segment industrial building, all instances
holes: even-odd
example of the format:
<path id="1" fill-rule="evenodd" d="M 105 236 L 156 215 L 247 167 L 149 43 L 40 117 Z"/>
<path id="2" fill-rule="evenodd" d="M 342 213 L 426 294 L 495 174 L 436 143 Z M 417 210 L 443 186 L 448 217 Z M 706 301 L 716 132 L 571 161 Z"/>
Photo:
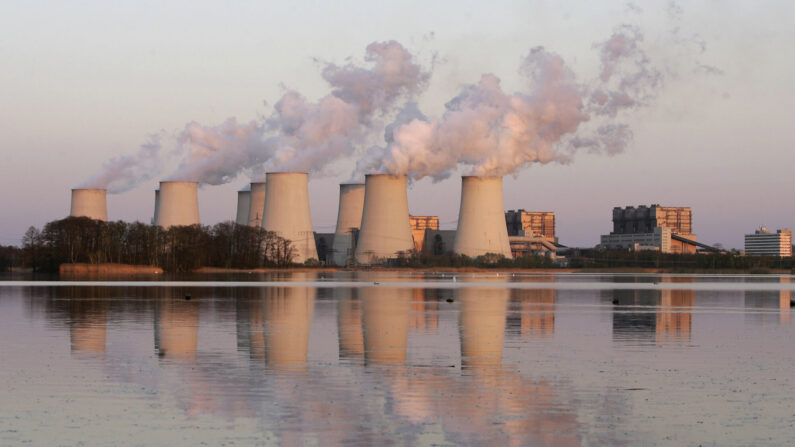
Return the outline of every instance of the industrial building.
<path id="1" fill-rule="evenodd" d="M 763 226 L 752 234 L 745 235 L 745 255 L 762 256 L 787 257 L 792 257 L 792 231 L 788 229 L 778 230 L 775 234 Z"/>
<path id="2" fill-rule="evenodd" d="M 713 250 L 711 247 L 698 243 L 696 235 L 692 234 L 692 212 L 690 207 L 663 207 L 657 204 L 647 206 L 643 205 L 636 207 L 629 206 L 624 208 L 617 207 L 613 208 L 613 231 L 608 235 L 601 235 L 601 247 L 609 249 L 655 250 L 665 253 L 695 253 L 697 247 Z"/>
<path id="3" fill-rule="evenodd" d="M 426 234 L 426 230 L 439 230 L 439 220 L 438 216 L 414 216 L 410 215 L 409 218 L 415 251 L 419 252 L 423 250 Z"/>
<path id="4" fill-rule="evenodd" d="M 454 253 L 472 257 L 476 257 L 489 254 L 494 254 L 506 257 L 511 257 L 511 253 L 507 230 L 505 223 L 502 184 L 502 177 L 462 176 L 462 188 L 458 222 L 454 245 Z"/>
<path id="5" fill-rule="evenodd" d="M 330 249 L 330 254 L 325 261 L 341 266 L 353 264 L 357 238 L 362 219 L 364 203 L 365 185 L 357 183 L 340 184 L 340 193 L 337 224 Z M 320 245 L 317 251 L 320 257 Z"/>
<path id="6" fill-rule="evenodd" d="M 360 264 L 372 264 L 410 252 L 414 247 L 409 220 L 407 192 L 407 177 L 384 174 L 366 174 L 365 179 L 365 190 L 361 224 L 355 254 L 356 262 Z"/>
<path id="7" fill-rule="evenodd" d="M 523 208 L 518 210 L 510 210 L 505 212 L 505 220 L 509 236 L 528 236 L 543 237 L 552 242 L 557 242 L 555 231 L 555 213 L 543 211 L 525 211 Z"/>
<path id="8" fill-rule="evenodd" d="M 301 264 L 310 259 L 318 259 L 311 217 L 308 192 L 308 174 L 304 172 L 271 172 L 266 174 L 267 188 L 265 194 L 261 225 L 265 231 L 272 231 L 279 236 L 292 242 L 294 252 L 293 262 Z M 254 193 L 252 195 L 251 217 L 255 212 Z"/>

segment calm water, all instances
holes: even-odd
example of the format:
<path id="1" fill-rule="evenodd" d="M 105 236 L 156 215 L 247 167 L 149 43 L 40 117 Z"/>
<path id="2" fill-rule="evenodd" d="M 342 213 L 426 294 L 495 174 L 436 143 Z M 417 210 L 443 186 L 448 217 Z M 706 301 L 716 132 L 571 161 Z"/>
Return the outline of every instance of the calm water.
<path id="1" fill-rule="evenodd" d="M 564 275 L 358 273 L 285 273 L 266 276 L 246 276 L 233 283 L 50 283 L 0 282 L 0 445 L 517 445 L 787 445 L 795 442 L 795 341 L 790 305 L 795 284 L 789 276 Z"/>

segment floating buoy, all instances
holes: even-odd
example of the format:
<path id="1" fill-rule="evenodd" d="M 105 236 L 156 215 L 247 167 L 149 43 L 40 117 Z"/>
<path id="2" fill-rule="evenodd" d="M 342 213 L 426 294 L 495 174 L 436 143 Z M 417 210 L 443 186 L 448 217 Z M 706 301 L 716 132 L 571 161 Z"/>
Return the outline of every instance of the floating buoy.
<path id="1" fill-rule="evenodd" d="M 446 301 L 446 302 L 451 303 L 455 301 L 451 298 L 447 298 Z"/>
<path id="2" fill-rule="evenodd" d="M 186 300 L 190 300 L 191 298 L 191 294 L 187 293 L 184 295 L 184 299 Z"/>
<path id="3" fill-rule="evenodd" d="M 619 299 L 617 298 L 613 298 L 612 303 L 614 305 L 618 305 L 619 303 Z"/>

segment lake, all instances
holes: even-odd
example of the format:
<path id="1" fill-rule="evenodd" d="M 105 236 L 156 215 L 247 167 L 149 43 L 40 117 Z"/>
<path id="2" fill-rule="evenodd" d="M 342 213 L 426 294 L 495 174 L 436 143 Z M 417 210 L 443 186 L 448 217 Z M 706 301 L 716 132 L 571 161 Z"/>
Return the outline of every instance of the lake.
<path id="1" fill-rule="evenodd" d="M 582 446 L 607 445 L 786 445 L 795 442 L 795 341 L 791 305 L 795 283 L 790 275 L 689 275 L 366 272 L 313 273 L 279 272 L 270 274 L 204 277 L 199 281 L 0 281 L 0 445 L 407 445 Z"/>

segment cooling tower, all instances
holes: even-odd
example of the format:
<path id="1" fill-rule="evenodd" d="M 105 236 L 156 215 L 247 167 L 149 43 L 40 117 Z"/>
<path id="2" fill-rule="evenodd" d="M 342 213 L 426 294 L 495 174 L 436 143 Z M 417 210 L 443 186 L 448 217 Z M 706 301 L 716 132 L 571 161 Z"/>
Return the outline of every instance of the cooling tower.
<path id="1" fill-rule="evenodd" d="M 160 192 L 159 188 L 155 190 L 155 199 L 154 212 L 152 222 L 151 220 L 152 225 L 156 225 L 158 221 L 159 217 L 160 197 Z"/>
<path id="2" fill-rule="evenodd" d="M 365 184 L 341 184 L 337 224 L 335 234 L 333 239 L 332 258 L 332 264 L 343 266 L 353 260 L 354 238 L 354 231 L 359 229 L 361 223 L 364 200 Z"/>
<path id="3" fill-rule="evenodd" d="M 266 182 L 252 182 L 250 185 L 251 189 L 250 204 L 248 219 L 248 225 L 255 227 L 261 227 L 264 212 L 266 193 Z"/>
<path id="4" fill-rule="evenodd" d="M 355 255 L 357 263 L 369 264 L 397 256 L 399 252 L 410 252 L 413 248 L 413 241 L 410 228 L 406 184 L 406 176 L 396 176 L 385 174 L 366 174 L 364 204 L 361 225 Z"/>
<path id="5" fill-rule="evenodd" d="M 199 217 L 198 196 L 198 182 L 169 181 L 160 182 L 159 204 L 156 211 L 157 217 L 155 224 L 164 228 L 168 228 L 172 226 L 181 226 L 196 225 L 200 223 Z"/>
<path id="6" fill-rule="evenodd" d="M 248 220 L 251 204 L 251 190 L 238 190 L 237 209 L 235 222 L 239 225 L 248 225 Z"/>
<path id="7" fill-rule="evenodd" d="M 307 173 L 289 172 L 291 173 L 267 173 L 266 180 L 268 186 L 266 191 L 262 225 L 265 230 L 274 232 L 279 236 L 291 241 L 294 252 L 293 262 L 302 263 L 309 259 L 318 259 L 311 219 L 308 192 L 308 178 Z M 252 211 L 254 208 L 254 197 L 252 193 Z"/>
<path id="8" fill-rule="evenodd" d="M 511 254 L 505 219 L 502 190 L 502 177 L 493 177 L 462 176 L 462 189 L 458 225 L 454 245 L 454 253 L 474 257 L 493 253 L 510 258 Z"/>
<path id="9" fill-rule="evenodd" d="M 71 200 L 71 204 L 70 217 L 86 217 L 97 220 L 107 221 L 106 189 L 72 189 Z"/>

